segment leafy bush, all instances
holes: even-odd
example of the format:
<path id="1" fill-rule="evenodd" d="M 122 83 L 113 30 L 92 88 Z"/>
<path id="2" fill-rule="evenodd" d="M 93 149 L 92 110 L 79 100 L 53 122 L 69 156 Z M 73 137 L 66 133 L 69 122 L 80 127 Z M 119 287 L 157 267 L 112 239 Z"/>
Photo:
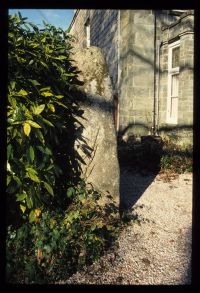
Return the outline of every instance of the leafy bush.
<path id="1" fill-rule="evenodd" d="M 104 251 L 112 244 L 120 230 L 121 225 L 116 216 L 117 210 L 113 208 L 112 204 L 108 204 L 106 209 L 99 205 L 100 194 L 95 191 L 91 186 L 86 186 L 84 182 L 80 182 L 78 186 L 68 188 L 67 195 L 72 199 L 72 203 L 66 211 L 60 210 L 55 211 L 35 210 L 35 220 L 30 223 L 24 224 L 17 230 L 9 227 L 7 242 L 7 278 L 9 282 L 26 283 L 51 283 L 68 278 L 74 271 L 99 258 Z"/>
<path id="2" fill-rule="evenodd" d="M 7 211 L 8 215 L 6 243 L 6 276 L 8 282 L 21 283 L 51 283 L 67 277 L 76 270 L 97 259 L 113 242 L 120 230 L 121 224 L 118 219 L 118 210 L 111 201 L 103 207 L 99 204 L 100 194 L 94 190 L 92 186 L 80 181 L 79 157 L 74 148 L 75 138 L 81 139 L 79 130 L 80 124 L 76 118 L 82 114 L 78 106 L 78 100 L 83 98 L 75 88 L 79 83 L 76 69 L 72 66 L 69 58 L 71 46 L 70 44 L 71 38 L 61 30 L 47 24 L 43 30 L 39 30 L 35 25 L 28 22 L 20 16 L 9 16 L 8 51 L 8 65 L 9 69 L 8 82 L 8 112 L 7 143 L 7 192 L 8 196 Z"/>
<path id="3" fill-rule="evenodd" d="M 71 47 L 70 42 L 70 38 L 65 32 L 46 23 L 44 30 L 39 30 L 37 26 L 28 22 L 20 16 L 9 16 L 8 47 L 8 74 L 7 151 L 7 187 L 9 211 L 10 218 L 13 211 L 13 219 L 16 219 L 16 208 L 15 199 L 20 208 L 22 213 L 27 214 L 28 212 L 30 219 L 34 213 L 29 213 L 42 205 L 48 206 L 57 204 L 64 205 L 62 194 L 66 189 L 68 181 L 78 179 L 79 169 L 78 161 L 73 146 L 76 131 L 78 127 L 78 122 L 76 118 L 80 113 L 73 92 L 78 84 L 76 68 L 72 66 L 69 57 Z"/>
<path id="4" fill-rule="evenodd" d="M 169 171 L 177 173 L 192 172 L 193 160 L 193 155 L 192 146 L 179 146 L 174 142 L 171 140 L 166 140 L 166 139 L 162 142 L 164 142 L 163 151 L 162 157 L 160 162 L 161 168 L 161 172 Z"/>

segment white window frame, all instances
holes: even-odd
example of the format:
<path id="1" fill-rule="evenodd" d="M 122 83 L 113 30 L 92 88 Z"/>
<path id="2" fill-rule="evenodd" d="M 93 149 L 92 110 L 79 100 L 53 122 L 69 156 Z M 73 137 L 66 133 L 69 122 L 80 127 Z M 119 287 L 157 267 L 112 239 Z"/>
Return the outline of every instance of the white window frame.
<path id="1" fill-rule="evenodd" d="M 179 75 L 179 70 L 180 66 L 175 68 L 172 68 L 172 52 L 176 47 L 180 47 L 180 40 L 176 41 L 169 45 L 168 50 L 168 86 L 167 105 L 167 123 L 172 124 L 177 124 L 178 122 L 178 107 L 179 93 L 177 97 L 172 97 L 171 93 L 172 91 L 172 76 L 175 75 Z M 171 116 L 172 99 L 175 98 L 177 99 L 177 107 L 176 112 L 174 117 Z"/>
<path id="2" fill-rule="evenodd" d="M 86 46 L 89 47 L 90 47 L 90 21 L 86 26 Z"/>

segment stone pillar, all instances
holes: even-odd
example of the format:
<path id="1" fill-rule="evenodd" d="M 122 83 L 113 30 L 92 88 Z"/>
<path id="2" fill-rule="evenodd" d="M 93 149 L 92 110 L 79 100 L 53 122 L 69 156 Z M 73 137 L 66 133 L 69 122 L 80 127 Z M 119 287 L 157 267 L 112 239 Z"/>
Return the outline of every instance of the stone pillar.
<path id="1" fill-rule="evenodd" d="M 82 118 L 78 118 L 83 125 L 81 133 L 76 142 L 76 148 L 83 161 L 81 165 L 82 171 L 82 176 L 88 183 L 91 182 L 95 189 L 99 191 L 104 195 L 102 199 L 106 199 L 106 193 L 110 193 L 114 198 L 118 206 L 119 204 L 119 167 L 117 153 L 117 142 L 113 116 L 113 96 L 111 83 L 104 57 L 100 48 L 94 47 L 90 47 L 79 50 L 71 57 L 74 61 L 74 63 L 81 72 L 79 74 L 79 80 L 85 82 L 79 89 L 84 98 L 80 103 L 80 107 L 84 112 Z"/>

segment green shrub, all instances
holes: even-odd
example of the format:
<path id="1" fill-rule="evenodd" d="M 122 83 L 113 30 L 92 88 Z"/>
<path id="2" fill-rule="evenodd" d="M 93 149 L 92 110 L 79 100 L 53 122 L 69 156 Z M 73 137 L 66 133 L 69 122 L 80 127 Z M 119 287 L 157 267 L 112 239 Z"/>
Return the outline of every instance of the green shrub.
<path id="1" fill-rule="evenodd" d="M 69 57 L 71 47 L 70 38 L 61 30 L 47 24 L 43 30 L 39 30 L 34 24 L 29 23 L 20 16 L 9 16 L 8 49 L 8 102 L 7 153 L 7 213 L 9 217 L 6 241 L 6 276 L 8 282 L 21 283 L 53 283 L 58 280 L 66 278 L 77 269 L 96 260 L 113 242 L 120 230 L 121 224 L 118 219 L 118 210 L 111 201 L 103 207 L 98 202 L 100 194 L 80 180 L 79 160 L 82 160 L 74 150 L 74 144 L 80 125 L 76 118 L 82 114 L 78 106 L 79 95 L 75 87 L 80 83 L 77 79 L 77 71 L 71 64 Z M 21 221 L 17 220 L 21 217 Z"/>
<path id="2" fill-rule="evenodd" d="M 50 25 L 46 24 L 44 30 L 39 30 L 35 25 L 28 22 L 20 16 L 9 16 L 8 41 L 8 79 L 7 146 L 7 188 L 9 211 L 14 212 L 13 219 L 16 215 L 16 201 L 21 210 L 21 214 L 26 213 L 30 214 L 33 209 L 46 205 L 64 204 L 63 199 L 59 197 L 66 188 L 69 179 L 78 178 L 79 169 L 78 160 L 73 149 L 74 138 L 78 126 L 75 126 L 76 118 L 80 113 L 76 103 L 78 99 L 73 96 L 73 92 L 76 88 L 78 82 L 76 69 L 72 66 L 69 57 L 71 47 L 70 42 L 70 38 L 65 32 Z"/>
<path id="3" fill-rule="evenodd" d="M 51 283 L 68 278 L 72 273 L 99 258 L 102 254 L 114 241 L 120 230 L 121 225 L 118 219 L 117 212 L 109 203 L 105 209 L 97 203 L 101 196 L 90 186 L 86 186 L 84 182 L 80 182 L 78 186 L 69 188 L 65 196 L 72 197 L 72 203 L 66 211 L 61 210 L 51 211 L 35 209 L 35 219 L 31 222 L 23 225 L 17 230 L 9 226 L 7 238 L 7 281 L 17 283 Z"/>

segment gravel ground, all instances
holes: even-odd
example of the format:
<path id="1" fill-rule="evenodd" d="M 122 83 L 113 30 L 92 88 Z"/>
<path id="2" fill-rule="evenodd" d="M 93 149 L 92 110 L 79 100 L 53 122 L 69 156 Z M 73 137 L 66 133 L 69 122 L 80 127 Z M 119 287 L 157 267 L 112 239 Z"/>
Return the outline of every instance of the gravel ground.
<path id="1" fill-rule="evenodd" d="M 143 284 L 148 285 L 154 284 L 171 285 L 191 284 L 191 264 L 192 220 L 192 174 L 187 174 L 175 175 L 170 177 L 166 174 L 152 175 L 144 175 L 132 171 L 123 170 L 121 173 L 121 192 L 124 205 L 128 208 L 133 207 L 131 214 L 137 217 L 139 221 L 132 222 L 121 234 L 117 241 L 119 247 L 105 255 L 97 262 L 72 276 L 66 281 L 61 282 L 67 284 L 120 284 L 139 285 Z"/>

